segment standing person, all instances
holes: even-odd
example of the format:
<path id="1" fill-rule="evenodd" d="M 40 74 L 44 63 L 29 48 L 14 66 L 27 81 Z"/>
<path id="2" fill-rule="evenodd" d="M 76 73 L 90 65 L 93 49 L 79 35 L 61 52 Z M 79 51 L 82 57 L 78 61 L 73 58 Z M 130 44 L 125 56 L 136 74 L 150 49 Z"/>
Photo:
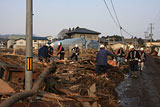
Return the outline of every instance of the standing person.
<path id="1" fill-rule="evenodd" d="M 138 70 L 138 60 L 139 62 L 141 58 L 139 52 L 136 50 L 135 49 L 133 45 L 131 45 L 130 48 L 130 50 L 126 56 L 126 61 L 129 61 L 129 63 L 131 71 L 131 76 L 136 78 L 137 77 L 136 73 Z"/>
<path id="2" fill-rule="evenodd" d="M 80 50 L 78 46 L 78 44 L 76 44 L 75 47 L 72 48 L 73 55 L 72 53 L 71 60 L 74 56 L 75 58 L 75 60 L 78 61 L 78 55 L 80 54 Z"/>
<path id="3" fill-rule="evenodd" d="M 99 73 L 100 68 L 104 68 L 105 72 L 105 77 L 108 81 L 107 74 L 108 70 L 107 69 L 107 57 L 108 55 L 112 57 L 113 60 L 114 56 L 112 53 L 105 49 L 104 45 L 100 45 L 100 49 L 97 54 L 96 59 L 97 63 L 94 75 L 98 75 L 96 74 Z"/>
<path id="4" fill-rule="evenodd" d="M 116 53 L 117 59 L 117 64 L 118 66 L 123 63 L 123 58 L 125 57 L 124 48 L 123 50 L 123 45 L 120 45 L 122 46 L 118 49 L 117 49 Z"/>
<path id="5" fill-rule="evenodd" d="M 140 71 L 143 71 L 144 67 L 144 63 L 146 59 L 146 55 L 144 51 L 144 48 L 141 48 L 140 51 L 141 58 L 140 67 Z"/>
<path id="6" fill-rule="evenodd" d="M 63 46 L 62 48 L 62 43 L 60 41 L 58 44 L 58 50 L 57 57 L 60 53 L 60 60 L 63 60 L 64 58 L 65 52 Z"/>
<path id="7" fill-rule="evenodd" d="M 49 57 L 48 61 L 50 62 L 50 58 L 53 57 L 54 51 L 53 46 L 54 48 L 54 44 L 52 42 L 48 48 L 48 53 Z"/>
<path id="8" fill-rule="evenodd" d="M 38 50 L 38 54 L 39 60 L 40 62 L 44 62 L 45 59 L 45 62 L 48 62 L 47 58 L 49 57 L 48 52 L 48 46 L 50 45 L 46 44 Z"/>

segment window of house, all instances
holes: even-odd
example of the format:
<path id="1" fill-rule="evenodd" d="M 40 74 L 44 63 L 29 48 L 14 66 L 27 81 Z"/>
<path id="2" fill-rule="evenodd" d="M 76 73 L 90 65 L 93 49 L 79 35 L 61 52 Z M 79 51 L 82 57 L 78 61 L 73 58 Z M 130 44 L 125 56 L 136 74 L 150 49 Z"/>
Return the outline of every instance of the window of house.
<path id="1" fill-rule="evenodd" d="M 34 42 L 37 42 L 37 40 L 34 40 Z"/>
<path id="2" fill-rule="evenodd" d="M 81 35 L 79 36 L 85 38 L 85 35 Z"/>
<path id="3" fill-rule="evenodd" d="M 23 44 L 23 42 L 19 42 L 19 44 Z"/>

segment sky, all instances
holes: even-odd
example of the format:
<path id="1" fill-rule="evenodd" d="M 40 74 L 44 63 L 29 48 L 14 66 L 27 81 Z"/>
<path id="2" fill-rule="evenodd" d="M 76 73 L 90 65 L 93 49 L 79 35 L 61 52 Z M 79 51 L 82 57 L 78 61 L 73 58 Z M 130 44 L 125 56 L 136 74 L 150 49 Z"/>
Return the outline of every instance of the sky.
<path id="1" fill-rule="evenodd" d="M 100 36 L 115 35 L 115 34 L 120 35 L 119 29 L 113 21 L 106 7 L 105 8 L 104 0 L 33 0 L 33 34 L 37 36 L 48 36 L 50 35 L 56 37 L 59 32 L 63 29 L 73 28 L 78 26 L 83 28 L 87 28 L 94 31 L 101 32 Z M 150 26 L 150 23 L 153 23 L 153 39 L 160 39 L 160 0 L 112 0 L 121 25 L 124 29 L 133 35 L 138 37 L 144 38 L 144 34 Z M 26 14 L 26 0 L 0 0 L 0 34 L 25 34 Z M 112 6 L 110 0 L 106 0 L 111 11 L 114 16 Z M 123 32 L 122 33 L 125 38 L 130 38 L 130 36 Z"/>

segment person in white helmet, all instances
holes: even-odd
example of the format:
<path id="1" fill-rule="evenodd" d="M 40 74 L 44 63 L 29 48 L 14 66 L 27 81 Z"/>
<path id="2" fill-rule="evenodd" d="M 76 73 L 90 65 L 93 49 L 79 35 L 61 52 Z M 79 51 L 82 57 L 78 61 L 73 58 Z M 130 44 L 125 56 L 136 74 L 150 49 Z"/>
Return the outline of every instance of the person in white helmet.
<path id="1" fill-rule="evenodd" d="M 107 50 L 106 50 L 104 45 L 100 45 L 100 49 L 97 54 L 96 59 L 97 62 L 96 67 L 94 74 L 95 76 L 100 73 L 99 71 L 102 67 L 104 69 L 105 73 L 105 77 L 108 81 L 108 72 L 107 67 L 108 69 L 107 62 L 108 59 L 107 58 L 108 55 L 112 57 L 113 60 L 114 56 L 111 52 L 110 52 Z"/>
<path id="2" fill-rule="evenodd" d="M 120 64 L 124 63 L 123 62 L 123 57 L 124 59 L 125 55 L 123 47 L 125 46 L 121 45 L 122 46 L 118 49 L 117 49 L 116 53 L 117 59 L 117 65 L 120 66 Z"/>
<path id="3" fill-rule="evenodd" d="M 137 78 L 136 72 L 138 71 L 138 62 L 139 62 L 141 58 L 139 52 L 136 50 L 135 49 L 133 45 L 131 45 L 130 48 L 130 50 L 126 56 L 127 61 L 129 61 L 129 63 L 131 71 L 130 74 L 131 72 L 131 76 L 129 73 L 129 77 L 130 76 Z"/>
<path id="4" fill-rule="evenodd" d="M 75 47 L 72 48 L 73 55 L 72 53 L 71 59 L 75 57 L 75 60 L 78 61 L 78 57 L 80 53 L 80 48 L 79 50 L 78 44 L 75 44 Z"/>
<path id="5" fill-rule="evenodd" d="M 59 42 L 58 45 L 58 50 L 57 57 L 60 53 L 60 60 L 63 60 L 64 58 L 65 52 L 61 42 Z"/>
<path id="6" fill-rule="evenodd" d="M 141 48 L 140 51 L 141 59 L 140 63 L 140 67 L 139 70 L 142 71 L 143 71 L 144 67 L 144 63 L 146 59 L 146 55 L 144 51 L 144 48 Z"/>

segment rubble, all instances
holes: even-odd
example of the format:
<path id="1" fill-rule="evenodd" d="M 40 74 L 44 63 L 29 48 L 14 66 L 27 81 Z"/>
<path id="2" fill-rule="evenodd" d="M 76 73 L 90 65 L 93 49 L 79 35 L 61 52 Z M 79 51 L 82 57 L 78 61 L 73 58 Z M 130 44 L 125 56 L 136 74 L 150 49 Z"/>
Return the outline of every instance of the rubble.
<path id="1" fill-rule="evenodd" d="M 64 107 L 74 107 L 72 106 L 80 107 L 84 106 L 85 107 L 89 107 L 87 106 L 94 107 L 114 107 L 118 106 L 118 96 L 115 90 L 115 89 L 120 82 L 123 78 L 125 72 L 123 72 L 125 68 L 127 68 L 128 67 L 124 65 L 120 68 L 111 66 L 110 65 L 108 70 L 109 80 L 104 79 L 104 73 L 99 74 L 101 75 L 95 76 L 93 75 L 96 65 L 96 52 L 98 52 L 94 50 L 90 50 L 86 51 L 86 50 L 81 53 L 79 57 L 79 61 L 77 62 L 73 60 L 62 60 L 64 61 L 55 60 L 56 66 L 56 72 L 49 75 L 47 77 L 44 81 L 40 90 L 35 96 L 31 98 L 33 102 L 34 103 L 39 102 L 43 102 L 47 104 L 51 102 L 59 107 L 59 106 Z M 1 54 L 0 57 L 0 62 L 4 62 L 8 63 L 12 62 L 13 65 L 24 67 L 25 61 L 25 56 L 23 55 L 11 55 Z M 34 60 L 34 68 L 33 75 L 35 75 L 34 78 L 36 80 L 38 76 L 47 66 Z M 24 82 L 24 76 L 21 75 L 21 80 L 19 84 L 17 81 L 9 81 L 8 79 L 8 83 L 14 88 L 16 92 L 20 92 L 23 88 Z M 29 98 L 27 101 L 18 102 L 17 104 L 20 104 L 31 105 L 30 100 Z M 69 58 L 70 53 L 66 52 L 67 57 Z M 24 72 L 24 70 L 22 70 L 22 75 Z M 6 57 L 8 61 L 5 60 Z"/>

